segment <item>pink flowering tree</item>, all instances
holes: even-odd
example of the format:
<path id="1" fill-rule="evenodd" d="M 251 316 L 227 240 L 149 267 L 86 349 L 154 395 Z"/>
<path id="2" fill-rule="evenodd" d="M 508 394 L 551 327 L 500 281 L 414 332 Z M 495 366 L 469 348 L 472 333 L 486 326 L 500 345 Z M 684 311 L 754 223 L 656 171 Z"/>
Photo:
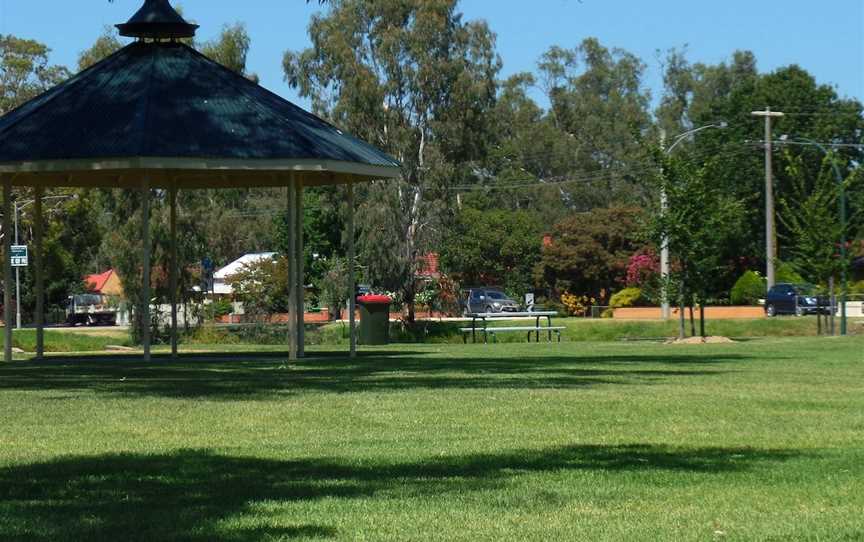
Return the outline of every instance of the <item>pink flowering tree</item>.
<path id="1" fill-rule="evenodd" d="M 660 265 L 658 256 L 652 249 L 646 248 L 638 251 L 630 257 L 627 265 L 626 284 L 629 287 L 637 287 L 642 288 L 655 282 L 660 272 Z"/>

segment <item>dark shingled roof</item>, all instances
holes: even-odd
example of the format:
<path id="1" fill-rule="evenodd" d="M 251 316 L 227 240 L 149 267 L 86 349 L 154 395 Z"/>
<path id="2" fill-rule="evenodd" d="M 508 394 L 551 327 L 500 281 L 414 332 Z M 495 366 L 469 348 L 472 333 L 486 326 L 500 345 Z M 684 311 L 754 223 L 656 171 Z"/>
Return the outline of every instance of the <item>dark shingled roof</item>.
<path id="1" fill-rule="evenodd" d="M 0 118 L 0 166 L 26 162 L 142 158 L 176 158 L 250 160 L 308 160 L 354 163 L 397 174 L 398 163 L 383 152 L 353 137 L 232 71 L 212 61 L 184 44 L 173 42 L 136 42 L 19 108 Z"/>

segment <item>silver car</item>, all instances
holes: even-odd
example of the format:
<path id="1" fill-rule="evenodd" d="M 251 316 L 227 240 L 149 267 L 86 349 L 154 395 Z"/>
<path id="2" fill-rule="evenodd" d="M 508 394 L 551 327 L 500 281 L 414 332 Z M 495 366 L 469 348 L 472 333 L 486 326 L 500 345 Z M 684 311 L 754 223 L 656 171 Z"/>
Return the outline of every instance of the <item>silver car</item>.
<path id="1" fill-rule="evenodd" d="M 491 288 L 472 288 L 467 291 L 467 295 L 463 300 L 463 313 L 467 314 L 486 313 L 515 312 L 519 312 L 520 308 L 518 303 L 510 298 L 499 289 Z"/>

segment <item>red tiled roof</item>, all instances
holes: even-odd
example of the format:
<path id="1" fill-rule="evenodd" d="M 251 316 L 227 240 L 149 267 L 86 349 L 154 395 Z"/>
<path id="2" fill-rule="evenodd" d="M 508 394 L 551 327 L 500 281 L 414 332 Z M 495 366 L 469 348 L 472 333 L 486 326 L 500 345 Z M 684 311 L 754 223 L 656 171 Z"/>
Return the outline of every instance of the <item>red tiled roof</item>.
<path id="1" fill-rule="evenodd" d="M 100 274 L 95 274 L 87 276 L 83 279 L 88 289 L 95 293 L 101 293 L 101 291 L 114 272 L 113 268 Z"/>

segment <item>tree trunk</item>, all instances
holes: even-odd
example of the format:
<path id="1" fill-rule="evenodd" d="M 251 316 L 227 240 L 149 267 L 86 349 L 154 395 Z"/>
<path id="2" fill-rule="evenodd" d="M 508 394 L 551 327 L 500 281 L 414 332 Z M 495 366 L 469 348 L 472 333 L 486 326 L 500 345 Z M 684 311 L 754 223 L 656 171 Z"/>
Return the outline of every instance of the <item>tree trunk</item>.
<path id="1" fill-rule="evenodd" d="M 696 336 L 696 331 L 694 313 L 693 301 L 691 299 L 688 304 L 691 333 L 690 332 L 691 337 Z"/>
<path id="2" fill-rule="evenodd" d="M 829 279 L 829 317 L 828 315 L 829 323 L 829 334 L 834 337 L 835 334 L 835 314 L 836 310 L 835 289 L 835 282 L 833 274 Z"/>
<path id="3" fill-rule="evenodd" d="M 679 340 L 683 340 L 686 334 L 685 311 L 685 303 L 684 284 L 682 280 L 680 284 L 679 297 Z"/>
<path id="4" fill-rule="evenodd" d="M 699 306 L 700 318 L 700 334 L 703 339 L 706 337 L 705 324 L 705 309 L 704 304 L 700 302 Z"/>
<path id="5" fill-rule="evenodd" d="M 413 300 L 407 303 L 408 312 L 407 313 L 407 323 L 411 324 L 415 323 L 416 317 L 416 308 Z"/>

